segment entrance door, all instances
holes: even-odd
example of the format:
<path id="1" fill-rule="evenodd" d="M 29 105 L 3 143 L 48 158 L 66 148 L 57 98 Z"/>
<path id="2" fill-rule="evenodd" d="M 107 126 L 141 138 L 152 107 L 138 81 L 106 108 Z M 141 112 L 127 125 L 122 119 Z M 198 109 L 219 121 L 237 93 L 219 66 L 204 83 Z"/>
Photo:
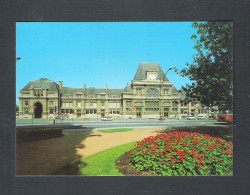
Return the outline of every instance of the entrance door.
<path id="1" fill-rule="evenodd" d="M 43 109 L 42 104 L 39 102 L 38 102 L 35 104 L 36 108 L 34 110 L 34 117 L 37 118 L 41 118 L 42 117 L 42 113 Z"/>
<path id="2" fill-rule="evenodd" d="M 142 118 L 142 112 L 141 108 L 136 108 L 136 118 Z"/>
<path id="3" fill-rule="evenodd" d="M 101 110 L 101 117 L 102 119 L 105 115 L 105 110 Z"/>
<path id="4" fill-rule="evenodd" d="M 164 118 L 167 118 L 169 115 L 169 108 L 164 108 Z"/>

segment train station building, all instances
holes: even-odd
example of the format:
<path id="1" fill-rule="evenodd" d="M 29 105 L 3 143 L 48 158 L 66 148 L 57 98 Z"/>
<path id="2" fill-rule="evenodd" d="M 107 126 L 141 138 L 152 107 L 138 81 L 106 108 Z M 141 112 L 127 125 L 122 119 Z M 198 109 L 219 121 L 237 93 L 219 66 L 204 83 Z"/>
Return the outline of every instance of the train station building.
<path id="1" fill-rule="evenodd" d="M 41 78 L 41 79 L 29 82 L 20 92 L 19 98 L 20 102 L 19 118 L 41 118 L 46 119 L 63 116 L 65 118 L 100 118 L 106 116 L 111 116 L 114 118 L 147 118 L 152 119 L 185 117 L 188 115 L 202 115 L 205 117 L 215 114 L 215 109 L 209 109 L 201 105 L 196 101 L 187 103 L 183 101 L 185 97 L 184 94 L 176 89 L 171 81 L 170 82 L 158 63 L 140 63 L 137 71 L 133 80 L 127 84 L 124 88 L 116 89 L 109 88 L 107 84 L 105 88 L 88 88 L 84 83 L 82 88 L 72 88 L 63 86 L 63 81 L 55 82 L 46 78 Z"/>

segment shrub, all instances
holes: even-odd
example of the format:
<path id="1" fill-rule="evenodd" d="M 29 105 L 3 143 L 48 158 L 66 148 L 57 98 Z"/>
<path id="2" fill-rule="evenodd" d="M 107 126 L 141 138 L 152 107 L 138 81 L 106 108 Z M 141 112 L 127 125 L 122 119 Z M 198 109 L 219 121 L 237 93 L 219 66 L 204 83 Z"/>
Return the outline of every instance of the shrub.
<path id="1" fill-rule="evenodd" d="M 152 136 L 144 139 L 136 144 L 131 155 L 131 162 L 138 170 L 156 173 L 159 175 L 227 175 L 232 173 L 233 167 L 233 146 L 232 142 L 227 142 L 220 138 L 210 136 L 205 134 L 185 132 L 172 132 L 167 134 L 159 134 L 154 137 Z"/>

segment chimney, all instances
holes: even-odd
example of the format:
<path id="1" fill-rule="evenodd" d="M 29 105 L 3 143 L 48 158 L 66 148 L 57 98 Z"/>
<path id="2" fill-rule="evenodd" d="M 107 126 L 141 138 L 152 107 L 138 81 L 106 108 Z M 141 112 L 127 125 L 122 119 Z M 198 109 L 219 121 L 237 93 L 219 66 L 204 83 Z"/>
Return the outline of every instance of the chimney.
<path id="1" fill-rule="evenodd" d="M 106 84 L 106 93 L 108 93 L 108 84 Z"/>
<path id="2" fill-rule="evenodd" d="M 84 82 L 84 93 L 86 90 L 86 84 Z"/>
<path id="3" fill-rule="evenodd" d="M 63 85 L 63 81 L 59 81 L 59 86 L 61 89 Z"/>

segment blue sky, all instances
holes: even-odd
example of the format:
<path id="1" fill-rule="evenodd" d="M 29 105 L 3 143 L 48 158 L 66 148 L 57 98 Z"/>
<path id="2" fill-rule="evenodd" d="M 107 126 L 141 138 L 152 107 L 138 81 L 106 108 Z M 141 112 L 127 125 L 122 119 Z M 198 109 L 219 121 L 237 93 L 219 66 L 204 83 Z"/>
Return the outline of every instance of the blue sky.
<path id="1" fill-rule="evenodd" d="M 134 77 L 140 62 L 158 62 L 165 72 L 170 67 L 185 68 L 185 64 L 192 61 L 192 55 L 196 52 L 193 48 L 195 42 L 189 38 L 197 31 L 191 27 L 192 22 L 110 22 L 68 23 L 28 22 L 20 22 L 16 24 L 16 55 L 21 57 L 16 66 L 17 76 L 16 93 L 18 98 L 21 89 L 32 80 L 36 80 L 42 78 L 47 78 L 57 83 L 62 80 L 65 87 L 82 87 L 85 82 L 87 87 L 105 88 L 106 84 L 111 88 L 124 88 Z M 190 82 L 187 78 L 183 78 L 179 76 L 173 71 L 168 71 L 168 78 L 174 85 L 178 89 Z M 17 97 L 17 103 L 19 102 Z"/>

